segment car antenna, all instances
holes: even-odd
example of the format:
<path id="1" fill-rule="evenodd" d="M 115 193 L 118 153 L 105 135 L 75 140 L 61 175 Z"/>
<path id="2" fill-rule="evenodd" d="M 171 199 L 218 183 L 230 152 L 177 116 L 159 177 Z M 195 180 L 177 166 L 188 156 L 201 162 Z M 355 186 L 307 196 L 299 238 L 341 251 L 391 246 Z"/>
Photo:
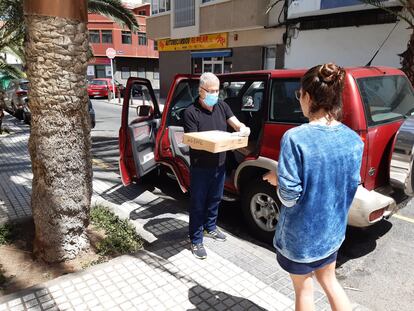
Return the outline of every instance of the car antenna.
<path id="1" fill-rule="evenodd" d="M 370 60 L 365 66 L 367 67 L 371 66 L 371 64 L 381 49 L 385 44 L 398 24 L 399 24 L 400 20 L 398 20 L 395 24 L 394 26 L 385 39 L 377 50 L 374 54 L 372 58 Z"/>

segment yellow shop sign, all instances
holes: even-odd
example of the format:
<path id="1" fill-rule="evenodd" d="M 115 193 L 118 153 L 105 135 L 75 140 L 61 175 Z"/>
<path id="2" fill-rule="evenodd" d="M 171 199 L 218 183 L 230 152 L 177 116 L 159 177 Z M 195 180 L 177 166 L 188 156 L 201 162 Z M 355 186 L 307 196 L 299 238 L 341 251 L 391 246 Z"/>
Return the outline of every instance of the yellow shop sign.
<path id="1" fill-rule="evenodd" d="M 228 33 L 219 33 L 217 34 L 213 34 L 203 35 L 196 37 L 187 38 L 179 39 L 166 39 L 158 40 L 158 51 L 171 51 L 194 50 L 211 49 L 222 48 L 226 48 L 228 45 Z"/>

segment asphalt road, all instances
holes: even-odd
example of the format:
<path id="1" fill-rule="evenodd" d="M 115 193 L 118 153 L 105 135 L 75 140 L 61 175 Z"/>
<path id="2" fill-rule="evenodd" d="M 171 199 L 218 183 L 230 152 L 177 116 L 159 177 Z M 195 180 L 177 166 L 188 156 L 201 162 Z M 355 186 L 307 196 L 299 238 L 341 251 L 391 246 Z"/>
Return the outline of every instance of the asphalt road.
<path id="1" fill-rule="evenodd" d="M 338 259 L 337 274 L 352 301 L 356 302 L 373 310 L 396 311 L 409 311 L 414 310 L 414 200 L 409 200 L 403 197 L 397 197 L 400 209 L 397 215 L 368 228 L 348 228 L 346 239 L 340 251 Z M 92 132 L 94 158 L 109 164 L 109 170 L 118 171 L 117 163 L 119 154 L 117 137 L 120 124 L 121 107 L 107 103 L 105 100 L 93 100 L 94 107 L 96 112 L 96 127 Z M 245 231 L 246 226 L 241 216 L 238 202 L 227 203 L 223 202 L 220 212 L 219 224 L 232 234 L 253 242 L 265 248 L 272 249 L 271 244 L 266 244 L 256 240 Z M 188 197 L 183 195 L 175 182 L 168 179 L 148 178 L 144 181 L 160 189 L 163 194 L 174 197 L 184 205 L 188 205 Z M 131 108 L 130 113 L 136 113 Z"/>

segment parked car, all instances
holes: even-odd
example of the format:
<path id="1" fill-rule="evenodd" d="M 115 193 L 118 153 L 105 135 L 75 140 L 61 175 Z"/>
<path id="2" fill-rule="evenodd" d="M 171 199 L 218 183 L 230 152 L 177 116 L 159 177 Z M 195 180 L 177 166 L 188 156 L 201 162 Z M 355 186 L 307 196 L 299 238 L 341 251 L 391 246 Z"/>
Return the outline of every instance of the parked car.
<path id="1" fill-rule="evenodd" d="M 357 68 L 346 68 L 346 81 L 342 99 L 344 116 L 343 122 L 357 133 L 365 143 L 361 172 L 361 182 L 350 210 L 348 225 L 362 227 L 369 226 L 392 214 L 396 208 L 396 202 L 390 195 L 394 189 L 400 189 L 410 196 L 414 196 L 413 157 L 414 135 L 414 97 L 413 88 L 404 73 L 397 69 L 382 67 L 361 67 Z M 295 98 L 294 91 L 300 88 L 300 79 L 307 70 L 273 70 L 219 75 L 221 86 L 220 96 L 227 102 L 238 119 L 250 127 L 251 133 L 247 147 L 227 152 L 225 198 L 241 200 L 241 210 L 252 233 L 258 237 L 266 240 L 273 236 L 281 204 L 273 187 L 262 179 L 263 174 L 276 168 L 280 150 L 280 141 L 285 131 L 308 121 L 302 113 L 299 101 Z M 173 81 L 162 115 L 149 80 L 138 78 L 130 78 L 127 84 L 119 136 L 120 156 L 120 171 L 124 185 L 128 185 L 135 179 L 141 178 L 159 166 L 166 167 L 172 171 L 183 192 L 189 190 L 189 147 L 182 143 L 183 131 L 183 112 L 198 96 L 198 76 L 177 75 Z M 137 108 L 138 116 L 128 116 L 130 92 L 134 85 L 140 85 L 150 91 L 154 108 L 145 115 Z"/>
<path id="2" fill-rule="evenodd" d="M 93 98 L 94 97 L 108 97 L 109 93 L 113 93 L 114 89 L 112 84 L 112 80 L 109 78 L 95 78 L 97 79 L 92 79 L 88 84 L 88 93 L 89 97 Z M 119 90 L 121 96 L 123 97 L 124 90 L 124 86 L 120 83 L 116 81 L 114 81 L 115 87 L 115 96 L 117 96 Z"/>
<path id="3" fill-rule="evenodd" d="M 95 128 L 96 122 L 96 118 L 95 111 L 93 107 L 93 105 L 90 99 L 88 99 L 88 110 L 90 118 L 91 124 L 91 128 Z"/>
<path id="4" fill-rule="evenodd" d="M 5 109 L 13 115 L 19 119 L 23 119 L 23 115 L 24 107 L 28 95 L 29 87 L 29 81 L 25 79 L 18 79 L 10 81 L 8 87 L 4 90 L 4 101 Z"/>
<path id="5" fill-rule="evenodd" d="M 90 99 L 88 99 L 88 111 L 90 118 L 91 124 L 91 128 L 94 128 L 96 124 L 96 120 L 95 109 L 94 111 L 93 105 Z M 23 119 L 26 124 L 30 124 L 31 122 L 31 115 L 28 98 L 26 98 L 26 103 L 23 116 Z"/>

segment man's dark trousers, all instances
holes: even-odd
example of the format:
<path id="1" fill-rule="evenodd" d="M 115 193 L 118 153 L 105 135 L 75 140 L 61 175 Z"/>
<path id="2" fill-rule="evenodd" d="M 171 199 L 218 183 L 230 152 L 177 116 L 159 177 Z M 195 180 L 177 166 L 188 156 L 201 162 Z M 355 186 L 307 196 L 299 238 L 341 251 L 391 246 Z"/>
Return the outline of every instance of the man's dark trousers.
<path id="1" fill-rule="evenodd" d="M 191 243 L 196 244 L 202 243 L 203 239 L 203 231 L 204 229 L 208 231 L 216 230 L 216 223 L 218 214 L 218 210 L 221 199 L 222 199 L 225 179 L 225 167 L 223 164 L 222 166 L 213 168 L 208 168 L 190 167 L 190 182 L 191 200 L 190 215 L 189 232 Z"/>

